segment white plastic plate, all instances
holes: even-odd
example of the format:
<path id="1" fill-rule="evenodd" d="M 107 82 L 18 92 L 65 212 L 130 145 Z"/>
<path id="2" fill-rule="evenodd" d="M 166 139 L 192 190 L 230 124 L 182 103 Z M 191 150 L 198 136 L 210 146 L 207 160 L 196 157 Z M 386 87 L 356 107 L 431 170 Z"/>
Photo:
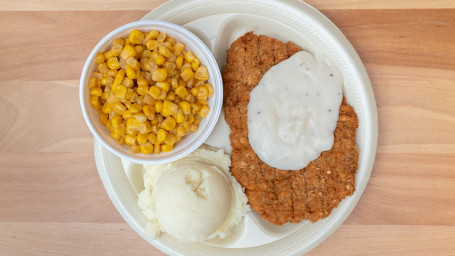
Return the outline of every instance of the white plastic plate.
<path id="1" fill-rule="evenodd" d="M 273 37 L 283 41 L 292 41 L 306 50 L 328 56 L 338 66 L 344 77 L 344 93 L 349 104 L 354 107 L 359 119 L 359 127 L 357 131 L 356 142 L 359 149 L 359 168 L 356 175 L 356 192 L 350 197 L 343 200 L 330 216 L 315 223 L 304 221 L 298 224 L 288 224 L 278 227 L 264 221 L 253 211 L 247 214 L 242 225 L 236 228 L 231 236 L 223 240 L 213 240 L 202 243 L 191 243 L 183 244 L 169 236 L 163 235 L 158 239 L 152 239 L 145 234 L 145 226 L 146 220 L 137 204 L 137 194 L 143 189 L 142 176 L 144 170 L 141 165 L 122 160 L 104 148 L 99 142 L 95 140 L 95 158 L 100 177 L 111 200 L 126 222 L 149 243 L 168 254 L 175 255 L 300 255 L 312 249 L 333 233 L 349 215 L 362 195 L 369 179 L 375 157 L 377 142 L 377 110 L 373 92 L 368 76 L 362 63 L 354 49 L 341 32 L 326 17 L 310 6 L 302 2 L 292 0 L 280 1 L 270 1 L 252 0 L 245 1 L 203 0 L 174 0 L 163 4 L 146 15 L 143 19 L 159 19 L 182 25 L 200 37 L 213 53 L 221 69 L 225 66 L 226 51 L 234 40 L 248 31 Z M 215 130 L 206 142 L 210 145 L 224 148 L 230 153 L 228 130 L 222 114 Z"/>

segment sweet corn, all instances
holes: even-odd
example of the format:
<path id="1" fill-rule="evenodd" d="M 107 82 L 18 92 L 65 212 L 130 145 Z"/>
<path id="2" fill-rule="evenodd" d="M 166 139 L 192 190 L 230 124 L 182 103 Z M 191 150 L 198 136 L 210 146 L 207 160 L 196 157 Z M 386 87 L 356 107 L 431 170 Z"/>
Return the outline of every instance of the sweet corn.
<path id="1" fill-rule="evenodd" d="M 180 77 L 182 77 L 182 78 L 185 82 L 191 79 L 192 77 L 193 79 L 194 73 L 190 67 L 188 67 L 186 68 L 180 73 Z"/>
<path id="2" fill-rule="evenodd" d="M 166 80 L 167 78 L 167 70 L 165 68 L 161 68 L 156 70 L 152 73 L 152 79 L 153 81 L 157 81 L 161 82 Z"/>
<path id="3" fill-rule="evenodd" d="M 112 85 L 113 86 L 117 86 L 121 84 L 123 80 L 125 75 L 125 71 L 124 69 L 120 69 L 117 73 L 114 79 L 114 81 Z"/>
<path id="4" fill-rule="evenodd" d="M 153 149 L 153 144 L 152 144 L 149 142 L 144 143 L 146 144 L 140 145 L 140 152 L 143 154 L 150 154 L 152 153 L 154 148 Z"/>
<path id="5" fill-rule="evenodd" d="M 132 57 L 136 56 L 136 50 L 133 46 L 129 45 L 125 45 L 120 55 L 121 58 L 125 60 L 130 57 Z"/>
<path id="6" fill-rule="evenodd" d="M 181 68 L 183 64 L 183 57 L 182 55 L 178 55 L 176 58 L 175 63 L 176 63 L 176 67 L 177 69 L 181 69 Z"/>
<path id="7" fill-rule="evenodd" d="M 200 60 L 196 58 L 192 61 L 194 62 L 191 62 L 191 66 L 192 70 L 196 72 L 200 66 Z"/>
<path id="8" fill-rule="evenodd" d="M 155 86 L 151 86 L 149 90 L 150 95 L 155 99 L 158 99 L 161 94 L 161 89 L 159 87 Z"/>
<path id="9" fill-rule="evenodd" d="M 169 131 L 173 130 L 174 129 L 176 124 L 176 120 L 172 117 L 168 116 L 170 117 L 168 117 L 163 121 L 162 126 L 165 129 Z"/>
<path id="10" fill-rule="evenodd" d="M 161 112 L 163 108 L 163 102 L 161 101 L 156 101 L 155 105 L 154 105 L 156 113 L 161 113 Z"/>
<path id="11" fill-rule="evenodd" d="M 205 105 L 203 106 L 202 106 L 198 113 L 198 115 L 202 117 L 202 118 L 206 118 L 209 112 L 210 112 L 210 108 L 206 105 Z"/>
<path id="12" fill-rule="evenodd" d="M 194 79 L 195 78 L 199 80 L 204 81 L 208 80 L 209 77 L 208 72 L 206 66 L 199 66 L 197 69 L 197 70 L 194 75 Z"/>
<path id="13" fill-rule="evenodd" d="M 157 141 L 160 143 L 164 142 L 167 136 L 167 134 L 166 130 L 162 129 L 159 129 L 157 133 Z"/>
<path id="14" fill-rule="evenodd" d="M 195 58 L 195 57 L 192 53 L 191 51 L 187 51 L 184 55 L 184 59 L 189 63 L 191 63 Z"/>
<path id="15" fill-rule="evenodd" d="M 159 33 L 159 31 L 155 30 L 153 30 L 149 32 L 146 36 L 146 38 L 147 40 L 152 39 L 156 39 L 158 37 Z"/>
<path id="16" fill-rule="evenodd" d="M 165 144 L 164 144 L 162 145 L 161 146 L 161 151 L 164 152 L 168 152 L 172 150 L 173 148 L 173 146 Z"/>
<path id="17" fill-rule="evenodd" d="M 184 45 L 182 43 L 178 42 L 177 41 L 173 47 L 173 53 L 177 56 L 181 54 L 184 49 Z"/>
<path id="18" fill-rule="evenodd" d="M 138 134 L 136 139 L 139 145 L 145 144 L 146 143 L 148 139 L 147 135 L 140 133 Z"/>
<path id="19" fill-rule="evenodd" d="M 177 113 L 178 109 L 178 105 L 172 102 L 166 100 L 164 101 L 163 102 L 163 108 L 161 112 L 162 115 L 167 116 L 175 115 Z"/>
<path id="20" fill-rule="evenodd" d="M 110 69 L 114 69 L 115 70 L 120 68 L 120 65 L 118 61 L 117 57 L 113 57 L 107 60 L 107 65 Z M 110 71 L 108 70 L 107 70 L 106 73 Z"/>
<path id="21" fill-rule="evenodd" d="M 99 109 L 100 107 L 99 97 L 94 95 L 92 95 L 91 97 L 90 95 L 90 100 L 89 100 L 92 107 L 96 108 L 94 109 Z"/>
<path id="22" fill-rule="evenodd" d="M 111 52 L 114 57 L 120 56 L 121 53 L 123 49 L 123 45 L 119 44 L 113 44 L 111 48 Z"/>
<path id="23" fill-rule="evenodd" d="M 130 43 L 135 44 L 142 44 L 143 41 L 145 37 L 143 33 L 141 31 L 137 30 L 134 30 L 130 33 L 128 38 Z"/>
<path id="24" fill-rule="evenodd" d="M 90 90 L 90 95 L 101 97 L 103 92 L 101 88 L 99 87 L 95 87 L 91 89 Z"/>
<path id="25" fill-rule="evenodd" d="M 167 37 L 166 33 L 155 30 L 145 33 L 138 30 L 132 30 L 127 39 L 117 38 L 112 41 L 111 48 L 107 51 L 98 53 L 95 57 L 96 71 L 92 73 L 87 85 L 90 93 L 90 104 L 98 111 L 100 123 L 106 126 L 112 138 L 121 145 L 126 144 L 131 152 L 147 154 L 165 152 L 172 150 L 175 143 L 181 140 L 187 133 L 197 131 L 201 118 L 207 117 L 210 110 L 208 106 L 208 98 L 214 95 L 212 84 L 206 82 L 209 76 L 207 69 L 191 51 L 186 50 L 184 45 L 171 37 Z"/>

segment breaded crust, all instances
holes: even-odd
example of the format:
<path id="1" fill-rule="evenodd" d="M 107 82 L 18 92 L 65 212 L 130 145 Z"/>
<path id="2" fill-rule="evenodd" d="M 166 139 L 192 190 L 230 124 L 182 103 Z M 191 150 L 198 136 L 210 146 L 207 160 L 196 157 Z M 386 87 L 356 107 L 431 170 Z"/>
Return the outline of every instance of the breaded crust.
<path id="1" fill-rule="evenodd" d="M 231 130 L 230 138 L 232 149 L 231 173 L 244 186 L 251 207 L 260 214 L 262 218 L 276 225 L 281 225 L 287 222 L 297 223 L 304 219 L 314 222 L 328 216 L 341 200 L 355 192 L 355 174 L 358 166 L 358 150 L 355 143 L 355 135 L 358 124 L 357 117 L 352 107 L 343 99 L 335 133 L 334 145 L 331 150 L 323 152 L 319 158 L 311 162 L 303 169 L 295 171 L 277 169 L 267 165 L 256 154 L 251 147 L 248 140 L 247 109 L 251 90 L 259 83 L 264 73 L 274 65 L 288 58 L 302 49 L 290 42 L 285 44 L 275 39 L 264 36 L 257 36 L 250 31 L 233 42 L 227 53 L 227 63 L 223 73 L 225 118 Z"/>

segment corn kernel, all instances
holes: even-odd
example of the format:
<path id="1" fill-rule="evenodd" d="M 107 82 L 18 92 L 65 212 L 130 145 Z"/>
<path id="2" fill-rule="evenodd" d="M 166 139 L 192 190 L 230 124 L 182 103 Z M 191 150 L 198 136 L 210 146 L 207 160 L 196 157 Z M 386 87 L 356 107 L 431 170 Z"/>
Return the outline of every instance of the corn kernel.
<path id="1" fill-rule="evenodd" d="M 143 107 L 136 103 L 132 104 L 127 108 L 134 114 L 139 113 L 141 110 L 142 112 L 142 109 Z"/>
<path id="2" fill-rule="evenodd" d="M 114 44 L 113 46 L 112 44 L 111 51 L 112 55 L 115 57 L 120 56 L 121 53 L 123 49 L 123 46 L 119 44 Z"/>
<path id="3" fill-rule="evenodd" d="M 193 61 L 192 63 L 191 61 L 191 66 L 192 70 L 196 72 L 200 66 L 200 60 L 197 58 L 196 57 Z"/>
<path id="4" fill-rule="evenodd" d="M 155 144 L 157 140 L 157 137 L 155 133 L 150 133 L 147 138 L 148 138 L 148 139 L 151 143 Z"/>
<path id="5" fill-rule="evenodd" d="M 96 54 L 95 58 L 95 62 L 96 64 L 100 64 L 104 62 L 105 60 L 103 53 L 100 53 L 100 52 Z"/>
<path id="6" fill-rule="evenodd" d="M 177 136 L 181 137 L 185 135 L 186 134 L 186 130 L 183 126 L 179 126 L 178 128 L 177 126 L 176 132 Z"/>
<path id="7" fill-rule="evenodd" d="M 122 115 L 126 109 L 126 108 L 122 103 L 118 102 L 113 104 L 113 112 L 119 115 Z"/>
<path id="8" fill-rule="evenodd" d="M 178 103 L 179 106 L 182 110 L 184 114 L 191 114 L 191 107 L 190 103 L 185 101 L 182 101 Z"/>
<path id="9" fill-rule="evenodd" d="M 155 51 L 153 52 L 152 53 L 152 58 L 158 66 L 159 65 L 163 65 L 165 62 L 165 57 L 161 55 Z"/>
<path id="10" fill-rule="evenodd" d="M 207 87 L 203 86 L 199 86 L 201 87 L 196 87 L 194 88 L 199 88 L 197 96 L 196 96 L 199 101 L 199 99 L 206 100 L 208 97 L 208 91 Z"/>
<path id="11" fill-rule="evenodd" d="M 165 32 L 160 32 L 157 38 L 157 41 L 161 43 L 165 41 L 163 40 L 165 40 L 167 36 Z"/>
<path id="12" fill-rule="evenodd" d="M 111 51 L 107 51 L 102 55 L 104 55 L 104 59 L 106 60 L 112 57 L 113 57 L 113 55 Z"/>
<path id="13" fill-rule="evenodd" d="M 159 33 L 159 31 L 155 30 L 153 30 L 149 32 L 146 36 L 146 38 L 147 40 L 152 39 L 156 39 L 158 37 Z"/>
<path id="14" fill-rule="evenodd" d="M 123 85 L 118 85 L 114 93 L 116 97 L 123 99 L 124 99 L 127 91 L 127 88 Z"/>
<path id="15" fill-rule="evenodd" d="M 110 114 L 112 111 L 112 106 L 113 108 L 112 104 L 108 103 L 105 103 L 103 106 L 101 111 L 106 114 Z"/>
<path id="16" fill-rule="evenodd" d="M 161 113 L 161 112 L 163 108 L 163 102 L 161 101 L 156 101 L 155 105 L 154 105 L 156 113 Z"/>
<path id="17" fill-rule="evenodd" d="M 156 84 L 154 84 L 162 90 L 162 91 L 167 92 L 169 91 L 170 87 L 169 83 L 165 82 L 156 82 Z"/>
<path id="18" fill-rule="evenodd" d="M 157 135 L 157 141 L 160 143 L 164 142 L 167 136 L 167 132 L 163 129 L 159 129 Z"/>
<path id="19" fill-rule="evenodd" d="M 134 30 L 130 33 L 128 38 L 130 43 L 135 44 L 142 44 L 143 41 L 145 37 L 143 33 L 141 31 L 137 30 Z"/>
<path id="20" fill-rule="evenodd" d="M 181 123 L 181 122 L 185 121 L 185 117 L 183 112 L 182 109 L 178 109 L 177 113 L 175 114 L 175 118 L 177 123 Z"/>
<path id="21" fill-rule="evenodd" d="M 168 133 L 165 141 L 163 142 L 167 145 L 172 146 L 175 144 L 176 140 L 176 136 L 174 134 Z"/>
<path id="22" fill-rule="evenodd" d="M 161 151 L 161 147 L 160 142 L 159 144 L 158 142 L 154 144 L 154 149 L 153 153 L 155 154 L 159 154 Z"/>
<path id="23" fill-rule="evenodd" d="M 117 115 L 115 115 L 109 120 L 111 120 L 112 126 L 116 128 L 119 127 L 123 120 L 121 116 Z"/>
<path id="24" fill-rule="evenodd" d="M 192 87 L 194 88 L 190 88 L 192 89 L 190 90 L 192 95 L 195 97 L 198 97 L 196 96 L 200 93 L 199 92 L 200 87 Z"/>
<path id="25" fill-rule="evenodd" d="M 91 89 L 98 86 L 98 79 L 95 77 L 91 77 L 89 80 L 88 84 L 88 88 Z"/>
<path id="26" fill-rule="evenodd" d="M 156 70 L 152 73 L 152 80 L 155 81 L 165 81 L 167 77 L 167 72 L 165 68 L 161 68 Z"/>
<path id="27" fill-rule="evenodd" d="M 194 76 L 194 72 L 189 67 L 184 69 L 183 70 L 180 74 L 180 75 L 185 82 L 189 80 Z"/>
<path id="28" fill-rule="evenodd" d="M 141 57 L 140 55 L 141 60 L 144 59 L 150 58 L 151 56 L 151 51 L 147 49 L 148 50 L 145 50 L 143 51 Z"/>
<path id="29" fill-rule="evenodd" d="M 208 91 L 208 97 L 209 97 L 213 96 L 214 92 L 214 91 L 213 87 L 211 83 L 207 83 L 203 86 L 207 87 Z"/>
<path id="30" fill-rule="evenodd" d="M 120 38 L 115 38 L 117 39 L 113 39 L 112 44 L 113 45 L 119 45 L 124 46 L 125 44 L 124 40 Z"/>
<path id="31" fill-rule="evenodd" d="M 140 152 L 143 154 L 150 154 L 152 153 L 154 148 L 153 149 L 153 144 L 152 144 L 149 142 L 144 143 L 146 144 L 140 145 Z"/>
<path id="32" fill-rule="evenodd" d="M 121 84 L 123 80 L 125 75 L 125 71 L 124 69 L 120 69 L 117 73 L 114 79 L 114 81 L 112 85 L 112 86 L 116 86 Z"/>
<path id="33" fill-rule="evenodd" d="M 148 117 L 146 118 L 150 120 L 154 119 L 155 111 L 154 107 L 151 105 L 147 105 L 143 107 L 143 110 L 144 114 Z"/>
<path id="34" fill-rule="evenodd" d="M 137 139 L 138 144 L 140 144 L 141 145 L 146 143 L 148 139 L 147 137 L 148 136 L 141 133 L 140 132 L 137 136 L 136 141 Z"/>
<path id="35" fill-rule="evenodd" d="M 129 151 L 132 153 L 139 153 L 140 151 L 140 146 L 136 144 L 134 145 L 130 145 L 129 147 Z M 125 144 L 126 142 L 126 137 L 125 139 Z"/>
<path id="36" fill-rule="evenodd" d="M 195 119 L 195 117 L 191 114 L 190 113 L 187 117 L 187 122 L 189 123 L 193 123 Z"/>
<path id="37" fill-rule="evenodd" d="M 155 86 L 151 86 L 149 90 L 150 95 L 155 99 L 158 99 L 161 93 L 161 89 L 159 87 Z"/>
<path id="38" fill-rule="evenodd" d="M 169 91 L 166 95 L 165 100 L 170 101 L 175 101 L 176 97 L 175 93 L 173 92 L 175 91 Z"/>
<path id="39" fill-rule="evenodd" d="M 94 95 L 91 95 L 90 98 L 90 102 L 91 106 L 95 108 L 96 109 L 100 108 L 100 106 L 99 97 Z"/>
<path id="40" fill-rule="evenodd" d="M 177 69 L 181 69 L 181 68 L 183 64 L 183 57 L 182 55 L 178 55 L 176 58 L 175 62 L 176 66 Z"/>
<path id="41" fill-rule="evenodd" d="M 178 42 L 173 46 L 173 53 L 177 56 L 181 54 L 184 48 L 184 45 L 182 43 Z"/>
<path id="42" fill-rule="evenodd" d="M 113 57 L 107 60 L 107 65 L 110 69 L 114 69 L 115 70 L 120 68 L 120 65 L 118 61 L 117 57 Z M 106 71 L 106 72 L 107 73 L 109 70 Z"/>
<path id="43" fill-rule="evenodd" d="M 171 51 L 166 47 L 162 44 L 161 43 L 158 47 L 159 53 L 165 57 L 167 58 L 171 56 Z"/>
<path id="44" fill-rule="evenodd" d="M 138 58 L 140 58 L 141 57 L 144 50 L 144 47 L 141 45 L 136 45 L 135 47 L 136 53 L 135 57 Z"/>
<path id="45" fill-rule="evenodd" d="M 90 95 L 95 96 L 101 97 L 103 92 L 101 88 L 99 87 L 95 87 L 91 89 L 90 90 Z"/>
<path id="46" fill-rule="evenodd" d="M 108 119 L 108 115 L 104 113 L 100 112 L 99 115 L 99 119 L 100 123 L 104 125 L 106 124 Z"/>
<path id="47" fill-rule="evenodd" d="M 184 55 L 184 59 L 189 63 L 191 63 L 195 58 L 195 57 L 192 53 L 191 51 L 187 51 Z"/>
<path id="48" fill-rule="evenodd" d="M 127 65 L 126 69 L 126 73 L 127 77 L 131 79 L 135 79 L 136 77 L 136 71 L 129 65 Z"/>
<path id="49" fill-rule="evenodd" d="M 107 73 L 107 72 L 109 69 L 106 63 L 102 62 L 104 63 L 99 64 L 98 67 L 97 66 L 99 72 L 104 74 Z"/>
<path id="50" fill-rule="evenodd" d="M 125 112 L 124 110 L 122 114 L 121 114 L 123 119 L 126 120 L 128 120 L 132 115 L 132 114 L 131 110 L 125 110 Z"/>
<path id="51" fill-rule="evenodd" d="M 190 131 L 193 132 L 197 132 L 198 128 L 199 127 L 195 124 L 194 123 L 190 124 L 189 128 L 190 126 Z"/>
<path id="52" fill-rule="evenodd" d="M 202 106 L 198 113 L 198 115 L 202 117 L 203 118 L 207 117 L 208 113 L 210 112 L 210 108 L 206 105 L 205 105 L 203 106 Z"/>
<path id="53" fill-rule="evenodd" d="M 158 44 L 159 44 L 157 40 L 149 39 L 151 40 L 147 40 L 146 43 L 146 48 L 151 51 L 156 50 L 158 48 Z"/>
<path id="54" fill-rule="evenodd" d="M 136 113 L 131 116 L 136 119 L 138 122 L 142 123 L 148 120 L 147 119 L 147 118 L 144 113 L 141 112 L 137 113 Z"/>
<path id="55" fill-rule="evenodd" d="M 172 102 L 168 101 L 165 100 L 163 103 L 163 108 L 161 112 L 162 115 L 167 116 L 175 115 L 177 113 L 178 109 L 178 105 Z"/>
<path id="56" fill-rule="evenodd" d="M 162 145 L 161 146 L 161 151 L 164 152 L 168 152 L 172 150 L 173 148 L 173 146 L 165 144 L 164 144 Z"/>
<path id="57" fill-rule="evenodd" d="M 209 77 L 208 72 L 206 66 L 200 66 L 197 70 L 195 74 L 194 75 L 195 78 L 202 81 L 208 80 Z"/>
<path id="58" fill-rule="evenodd" d="M 129 87 L 125 96 L 125 99 L 130 100 L 131 100 L 134 94 L 134 90 L 130 88 Z"/>
<path id="59" fill-rule="evenodd" d="M 169 131 L 170 131 L 175 128 L 176 122 L 176 120 L 172 117 L 168 117 L 163 121 L 162 126 L 163 128 Z"/>
<path id="60" fill-rule="evenodd" d="M 125 45 L 120 56 L 122 59 L 126 60 L 127 58 L 136 56 L 136 50 L 133 46 L 129 45 Z"/>

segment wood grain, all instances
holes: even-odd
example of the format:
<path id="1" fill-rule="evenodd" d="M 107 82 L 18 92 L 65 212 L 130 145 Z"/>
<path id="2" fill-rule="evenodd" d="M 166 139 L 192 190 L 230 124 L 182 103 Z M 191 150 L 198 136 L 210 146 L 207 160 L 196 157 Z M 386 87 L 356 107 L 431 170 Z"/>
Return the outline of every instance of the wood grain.
<path id="1" fill-rule="evenodd" d="M 82 1 L 56 0 L 19 0 L 2 2 L 0 9 L 0 65 L 0 184 L 0 256 L 37 255 L 165 255 L 141 238 L 124 222 L 111 203 L 103 187 L 95 166 L 93 152 L 93 139 L 81 115 L 78 96 L 79 77 L 86 58 L 99 39 L 116 27 L 137 20 L 164 1 L 160 0 L 136 0 L 127 2 L 115 0 Z M 455 255 L 455 119 L 455 2 L 451 0 L 358 1 L 352 0 L 306 1 L 317 8 L 339 27 L 358 52 L 370 76 L 377 103 L 379 119 L 379 137 L 377 155 L 370 181 L 359 203 L 344 224 L 328 239 L 307 255 Z"/>

